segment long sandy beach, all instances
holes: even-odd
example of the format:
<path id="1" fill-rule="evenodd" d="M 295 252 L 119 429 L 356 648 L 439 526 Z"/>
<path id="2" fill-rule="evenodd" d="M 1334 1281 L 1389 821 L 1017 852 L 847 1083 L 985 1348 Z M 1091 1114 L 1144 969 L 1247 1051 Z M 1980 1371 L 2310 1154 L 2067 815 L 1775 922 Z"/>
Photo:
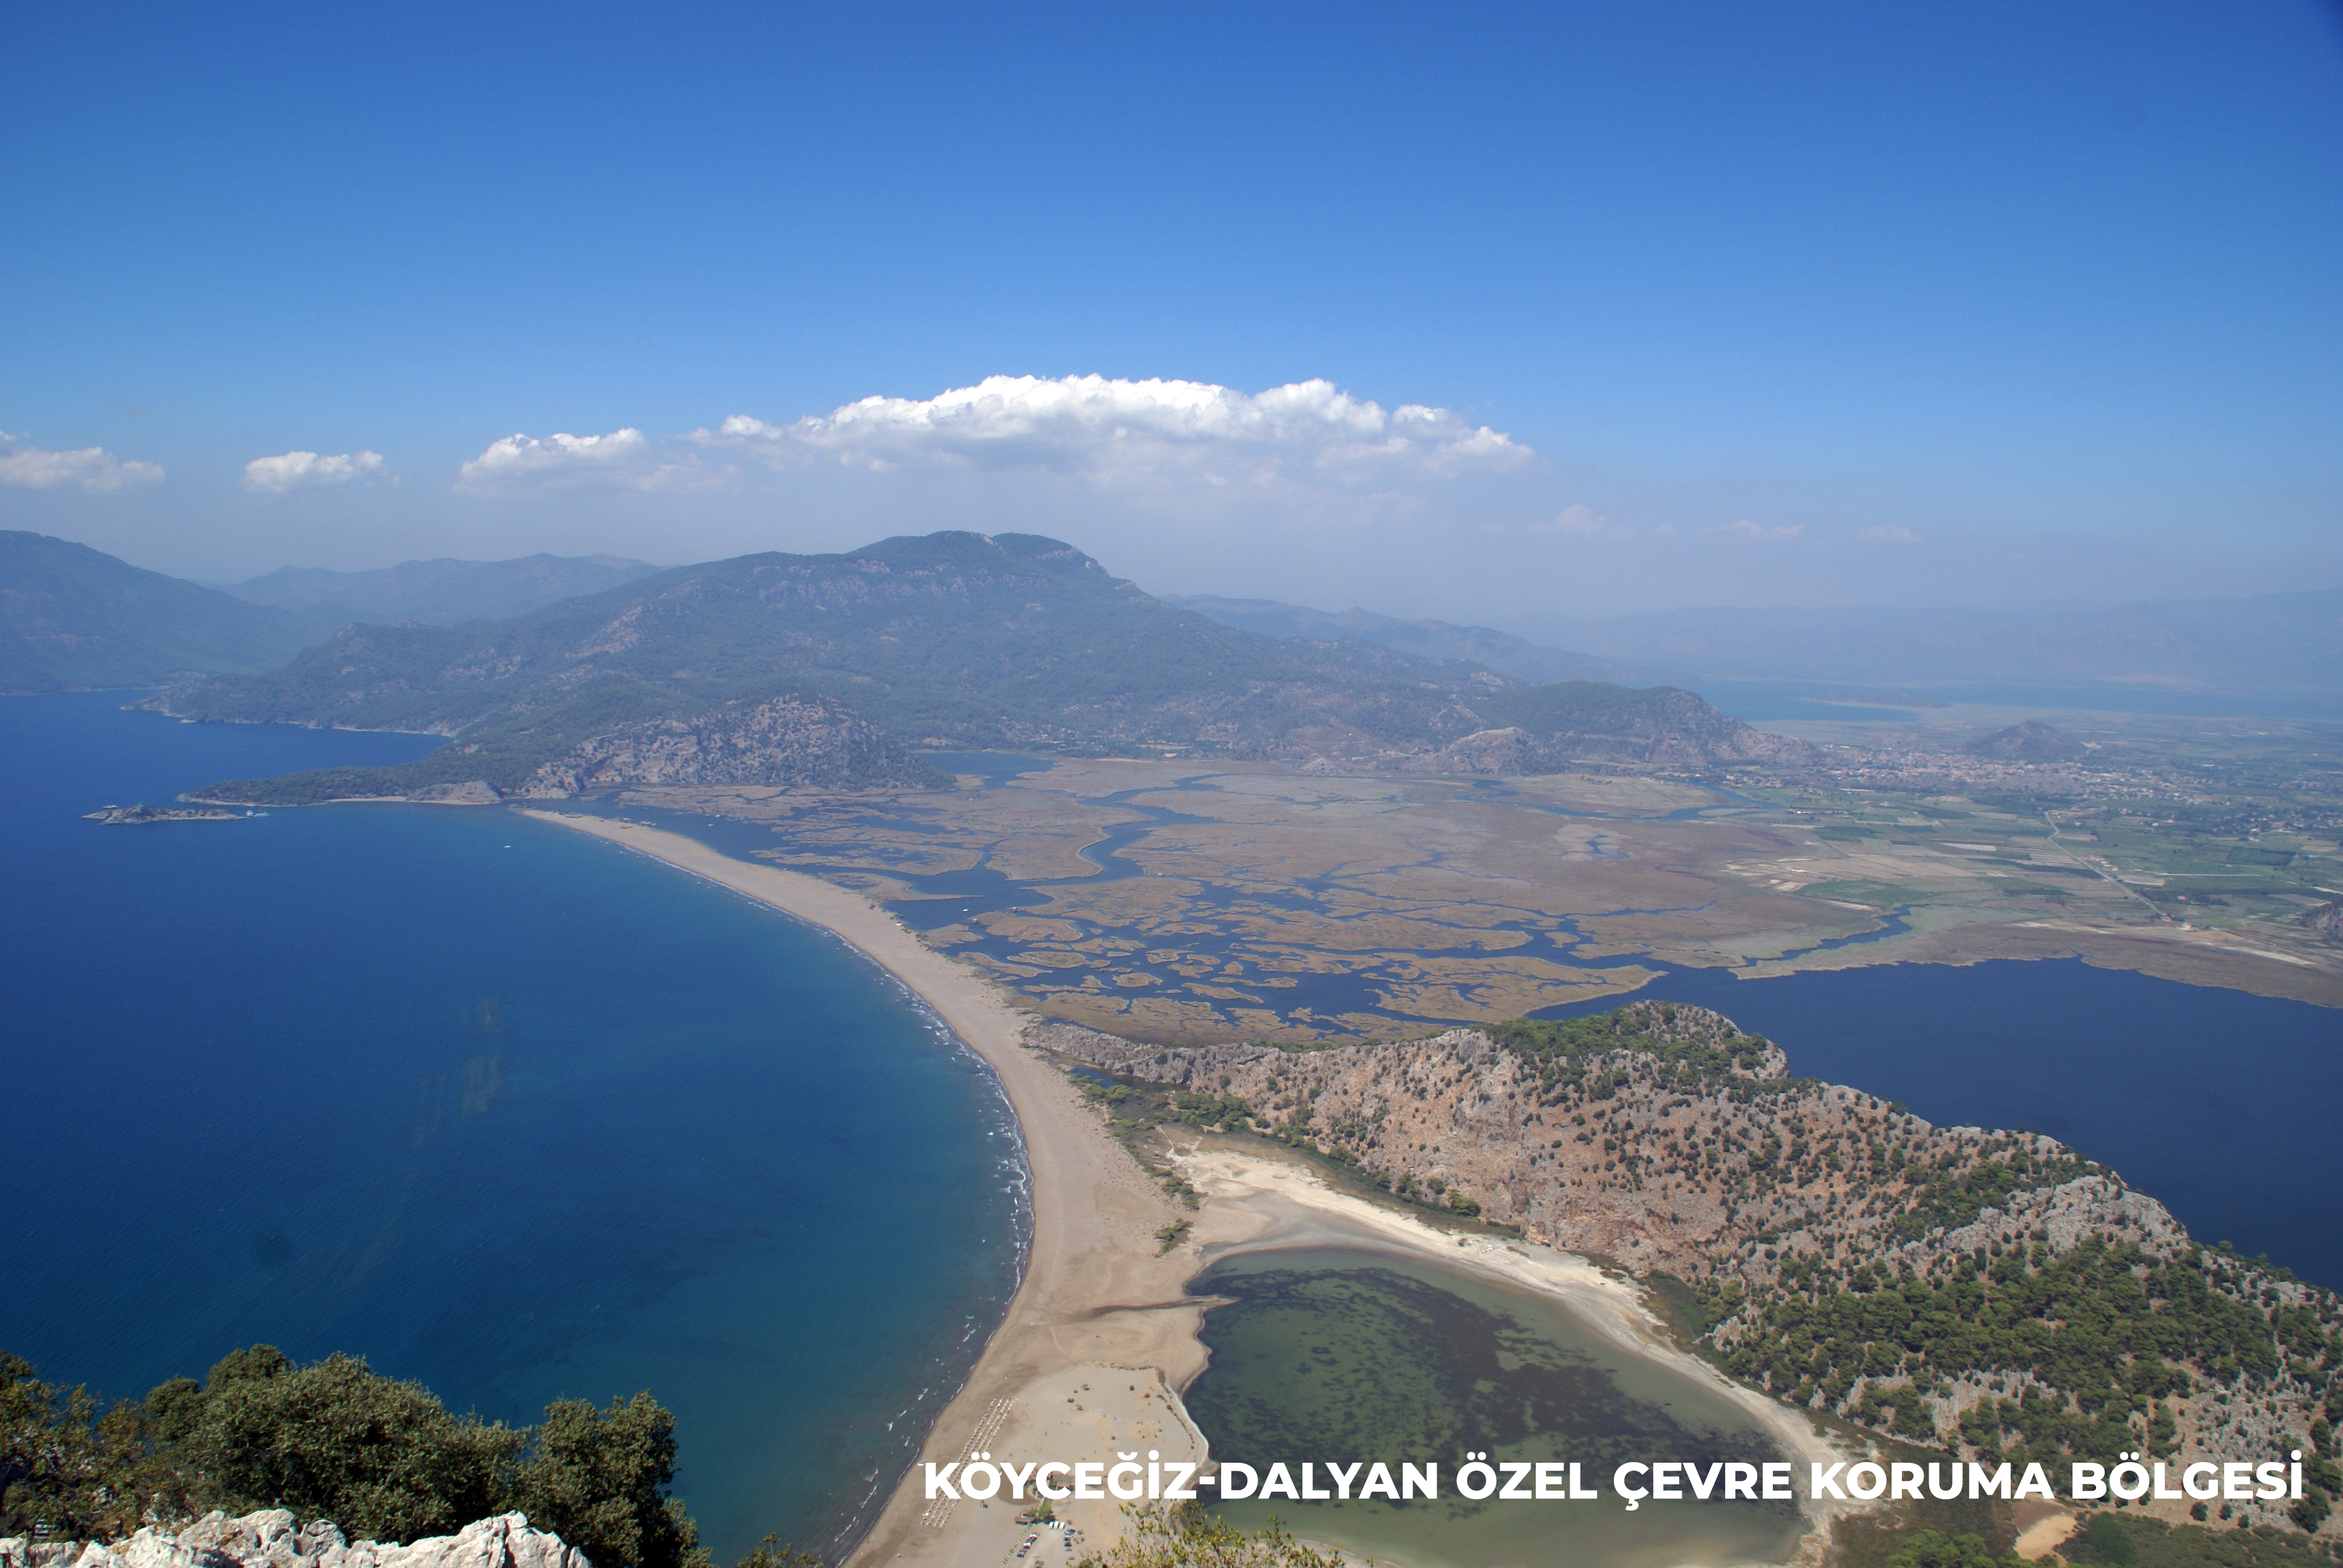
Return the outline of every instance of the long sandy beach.
<path id="1" fill-rule="evenodd" d="M 921 1457 L 947 1462 L 978 1450 L 1045 1457 L 1155 1450 L 1169 1458 L 1202 1461 L 1205 1444 L 1188 1422 L 1175 1392 L 1202 1369 L 1205 1353 L 1196 1336 L 1201 1310 L 1182 1291 L 1197 1262 L 1192 1251 L 1164 1254 L 1155 1232 L 1186 1214 L 1111 1137 L 1062 1074 L 1021 1043 L 1030 1019 L 980 975 L 931 950 L 867 898 L 808 876 L 728 857 L 680 834 L 603 818 L 532 809 L 527 815 L 623 845 L 829 930 L 881 966 L 928 1003 L 998 1073 L 1021 1129 L 1031 1172 L 1032 1241 L 1021 1285 L 962 1391 L 939 1417 Z M 855 1565 L 896 1563 L 997 1568 L 1028 1533 L 1013 1523 L 1021 1504 L 964 1503 L 933 1509 L 920 1494 L 916 1467 L 850 1560 Z M 1121 1516 L 1111 1502 L 1067 1504 L 1084 1550 L 1114 1537 Z M 1051 1533 L 1051 1562 L 1068 1557 L 1061 1535 Z"/>
<path id="2" fill-rule="evenodd" d="M 977 972 L 933 950 L 865 896 L 798 873 L 730 858 L 679 834 L 606 818 L 532 809 L 527 815 L 635 849 L 830 930 L 885 969 L 924 1000 L 996 1070 L 1021 1125 L 1031 1165 L 1034 1237 L 1020 1287 L 964 1387 L 939 1418 L 920 1456 L 941 1463 L 983 1452 L 1017 1460 L 1100 1458 L 1153 1451 L 1171 1461 L 1210 1457 L 1178 1396 L 1205 1365 L 1199 1303 L 1183 1292 L 1206 1258 L 1251 1248 L 1329 1242 L 1383 1247 L 1491 1274 L 1562 1300 L 1621 1345 L 1715 1386 L 1742 1405 L 1795 1462 L 1831 1452 L 1805 1420 L 1728 1381 L 1670 1344 L 1632 1285 L 1566 1253 L 1490 1236 L 1457 1237 L 1403 1211 L 1332 1187 L 1298 1157 L 1232 1140 L 1195 1141 L 1173 1156 L 1205 1199 L 1200 1211 L 1184 1210 L 1118 1144 L 1060 1070 L 1022 1042 L 1031 1018 Z M 1111 1501 L 1058 1503 L 1057 1513 L 1079 1535 L 1047 1530 L 1022 1563 L 1013 1555 L 1028 1533 L 1016 1502 L 929 1502 L 916 1464 L 853 1555 L 848 1568 L 900 1563 L 950 1568 L 1022 1568 L 1066 1562 L 1120 1535 L 1120 1505 Z M 1167 1253 L 1157 1232 L 1180 1219 L 1192 1227 Z"/>

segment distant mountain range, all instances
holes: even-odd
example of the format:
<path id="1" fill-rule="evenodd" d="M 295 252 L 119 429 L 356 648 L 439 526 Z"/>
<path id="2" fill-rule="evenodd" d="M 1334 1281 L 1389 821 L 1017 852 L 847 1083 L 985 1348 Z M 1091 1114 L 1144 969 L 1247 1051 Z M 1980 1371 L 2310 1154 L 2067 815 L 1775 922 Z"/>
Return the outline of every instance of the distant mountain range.
<path id="1" fill-rule="evenodd" d="M 1461 626 L 1434 619 L 1407 620 L 1356 608 L 1342 612 L 1329 612 L 1272 600 L 1199 596 L 1167 596 L 1162 602 L 1202 614 L 1223 624 L 1268 637 L 1331 641 L 1350 636 L 1436 660 L 1466 660 L 1534 684 L 1581 679 L 1646 686 L 1662 678 L 1642 667 L 1538 644 L 1484 626 Z"/>
<path id="2" fill-rule="evenodd" d="M 1353 637 L 1436 658 L 1465 658 L 1527 681 L 1592 679 L 1638 685 L 1758 680 L 1839 683 L 1830 700 L 1872 699 L 1896 706 L 1942 706 L 1917 687 L 2149 688 L 2181 693 L 2343 693 L 2343 588 L 2243 598 L 2109 605 L 2068 603 L 2006 609 L 1920 609 L 1889 607 L 1819 609 L 1684 608 L 1601 618 L 1521 618 L 1513 631 L 1428 619 L 1404 619 L 1361 608 L 1332 612 L 1270 600 L 1192 596 L 1165 600 L 1232 626 L 1274 637 L 1324 640 Z"/>
<path id="3" fill-rule="evenodd" d="M 214 589 L 137 568 L 85 546 L 26 531 L 0 531 L 0 694 L 152 685 L 179 671 L 257 671 L 274 667 L 329 632 L 334 623 L 314 615 L 256 605 Z"/>
<path id="4" fill-rule="evenodd" d="M 1885 607 L 1811 609 L 1683 608 L 1600 618 L 1523 618 L 1513 622 L 1515 631 L 1644 668 L 1680 672 L 1674 678 L 1805 680 L 1922 686 L 1993 683 L 2041 687 L 2117 682 L 2186 690 L 2278 693 L 2343 691 L 2343 588 L 2217 600 L 2177 600 L 2125 604 L 2055 603 L 2005 609 L 1920 609 Z"/>
<path id="5" fill-rule="evenodd" d="M 275 667 L 354 621 L 441 624 L 510 618 L 577 595 L 605 590 L 652 574 L 660 568 L 615 557 L 563 558 L 544 554 L 507 561 L 431 560 L 353 573 L 290 568 L 217 589 L 140 568 L 83 545 L 25 531 L 0 531 L 0 694 L 154 685 L 180 674 L 258 671 Z"/>
<path id="6" fill-rule="evenodd" d="M 1157 601 L 1070 545 L 1038 536 L 940 532 L 836 555 L 760 554 L 673 569 L 504 621 L 452 626 L 349 626 L 277 670 L 186 682 L 155 701 L 164 710 L 196 719 L 293 722 L 447 733 L 453 744 L 400 769 L 221 785 L 212 798 L 278 802 L 367 793 L 554 796 L 623 783 L 919 783 L 918 747 L 1040 749 L 1079 753 L 1209 755 L 1424 772 L 1529 773 L 1588 760 L 1700 769 L 1736 762 L 1805 766 L 1813 749 L 1729 719 L 1690 693 L 1581 682 L 1532 686 L 1471 662 L 1433 660 L 1357 638 L 1331 642 L 1264 638 Z"/>
<path id="7" fill-rule="evenodd" d="M 648 563 L 606 555 L 568 558 L 543 553 L 510 560 L 480 562 L 443 558 L 407 562 L 382 569 L 357 572 L 289 567 L 224 588 L 226 593 L 253 603 L 296 610 L 332 610 L 343 620 L 387 624 L 407 621 L 440 625 L 514 618 L 565 598 L 607 590 L 653 574 L 661 569 Z"/>
<path id="8" fill-rule="evenodd" d="M 0 534 L 0 690 L 169 684 L 155 705 L 186 718 L 434 731 L 456 743 L 404 769 L 235 785 L 235 799 L 288 800 L 351 794 L 567 795 L 631 782 L 846 787 L 936 783 L 921 748 L 980 748 L 1223 756 L 1419 772 L 1523 774 L 1595 761 L 1703 770 L 1741 762 L 1801 768 L 1812 751 L 1727 718 L 1688 690 L 1627 689 L 1671 668 L 1714 678 L 1854 678 L 1863 683 L 2125 681 L 2209 690 L 2272 683 L 2307 691 L 2343 690 L 2343 590 L 2222 601 L 1987 612 L 1702 610 L 1562 623 L 1599 652 L 1574 652 L 1484 627 L 1221 598 L 1157 600 L 1066 543 L 1036 536 L 942 532 L 827 556 L 765 554 L 664 570 L 614 557 L 411 562 L 372 573 L 288 568 L 219 591 L 138 568 L 78 544 L 17 531 Z M 1995 737 L 2016 756 L 2064 739 L 2046 730 Z"/>

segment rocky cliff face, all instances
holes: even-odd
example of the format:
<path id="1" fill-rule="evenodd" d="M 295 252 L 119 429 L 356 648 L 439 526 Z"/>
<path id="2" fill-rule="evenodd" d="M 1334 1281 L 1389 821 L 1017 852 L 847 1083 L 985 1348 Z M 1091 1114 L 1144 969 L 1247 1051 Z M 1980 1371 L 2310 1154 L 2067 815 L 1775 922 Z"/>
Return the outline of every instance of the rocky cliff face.
<path id="1" fill-rule="evenodd" d="M 149 1526 L 119 1543 L 32 1543 L 24 1538 L 0 1539 L 0 1568 L 594 1568 L 586 1556 L 552 1533 L 529 1527 L 526 1516 L 517 1513 L 478 1522 L 452 1536 L 428 1538 L 403 1545 L 347 1542 L 337 1525 L 321 1521 L 301 1525 L 288 1511 L 273 1509 L 232 1519 L 217 1511 L 176 1533 Z"/>
<path id="2" fill-rule="evenodd" d="M 950 779 L 841 702 L 817 694 L 780 696 L 754 705 L 732 704 L 689 719 L 667 719 L 635 725 L 584 741 L 556 761 L 539 767 L 524 795 L 568 796 L 620 785 L 749 785 L 828 789 L 949 787 Z"/>

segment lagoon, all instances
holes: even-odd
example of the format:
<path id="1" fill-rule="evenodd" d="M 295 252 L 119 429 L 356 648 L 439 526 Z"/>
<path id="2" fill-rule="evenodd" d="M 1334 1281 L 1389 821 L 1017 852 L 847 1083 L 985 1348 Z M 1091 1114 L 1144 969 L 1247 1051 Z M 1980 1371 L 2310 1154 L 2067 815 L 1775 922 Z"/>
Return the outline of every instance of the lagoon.
<path id="1" fill-rule="evenodd" d="M 1193 1282 L 1192 1293 L 1218 1299 L 1202 1331 L 1213 1360 L 1185 1397 L 1216 1458 L 1251 1462 L 1264 1473 L 1272 1462 L 1333 1463 L 1438 1462 L 1442 1496 L 1433 1502 L 1250 1500 L 1214 1507 L 1230 1523 L 1254 1529 L 1277 1517 L 1296 1532 L 1372 1558 L 1399 1557 L 1416 1568 L 1554 1568 L 1579 1563 L 1626 1568 L 1784 1560 L 1803 1527 L 1792 1503 L 1648 1503 L 1629 1513 L 1619 1500 L 1472 1502 L 1456 1493 L 1454 1473 L 1468 1450 L 1497 1460 L 1578 1462 L 1586 1483 L 1607 1493 L 1613 1469 L 1624 1460 L 1764 1462 L 1781 1457 L 1769 1439 L 1722 1393 L 1671 1367 L 1623 1351 L 1557 1301 L 1410 1255 L 1365 1247 L 1312 1246 L 1234 1253 Z"/>

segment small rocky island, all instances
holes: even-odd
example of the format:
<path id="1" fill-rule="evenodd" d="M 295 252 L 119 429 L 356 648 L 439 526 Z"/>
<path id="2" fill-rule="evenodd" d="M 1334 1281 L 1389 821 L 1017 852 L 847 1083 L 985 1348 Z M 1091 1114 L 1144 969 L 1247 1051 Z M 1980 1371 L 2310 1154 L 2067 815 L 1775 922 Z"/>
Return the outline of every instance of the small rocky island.
<path id="1" fill-rule="evenodd" d="M 237 819 L 254 814 L 248 811 L 231 809 L 217 806 L 156 807 L 136 805 L 130 807 L 109 806 L 85 815 L 84 819 L 106 824 L 141 824 L 167 821 Z"/>

